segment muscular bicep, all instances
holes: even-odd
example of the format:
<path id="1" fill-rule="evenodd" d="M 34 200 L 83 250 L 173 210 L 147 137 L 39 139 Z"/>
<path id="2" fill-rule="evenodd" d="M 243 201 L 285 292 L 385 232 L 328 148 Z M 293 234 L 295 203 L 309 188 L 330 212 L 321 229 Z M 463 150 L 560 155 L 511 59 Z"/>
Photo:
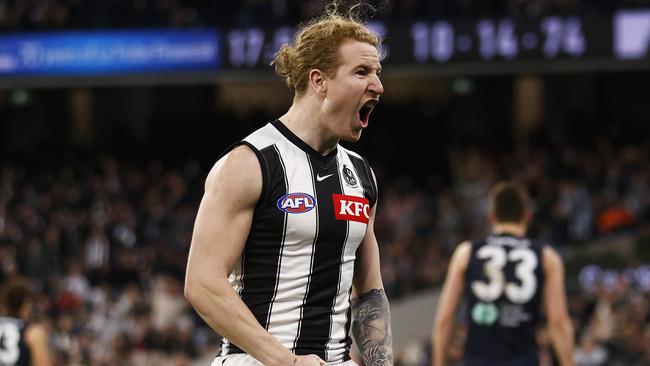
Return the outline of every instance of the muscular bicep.
<path id="1" fill-rule="evenodd" d="M 381 277 L 380 266 L 380 256 L 378 244 L 374 231 L 374 225 L 376 208 L 376 204 L 371 211 L 366 233 L 357 251 L 356 256 L 353 283 L 353 298 L 357 295 L 362 294 L 373 289 L 383 289 L 383 285 Z"/>
<path id="2" fill-rule="evenodd" d="M 205 190 L 196 218 L 188 261 L 187 280 L 204 280 L 210 281 L 215 275 L 226 276 L 230 273 L 240 257 L 251 226 L 253 214 L 256 203 L 260 196 L 262 187 L 262 177 L 259 163 L 253 151 L 245 146 L 240 146 L 232 151 L 218 162 L 210 172 L 206 181 Z"/>
<path id="3" fill-rule="evenodd" d="M 383 282 L 381 277 L 380 262 L 380 255 L 378 242 L 374 230 L 374 225 L 378 203 L 376 199 L 371 209 L 369 220 L 364 237 L 357 251 L 356 256 L 353 283 L 353 297 L 363 294 L 373 289 L 383 289 Z M 374 170 L 370 169 L 372 176 L 373 184 L 376 193 L 377 182 Z"/>

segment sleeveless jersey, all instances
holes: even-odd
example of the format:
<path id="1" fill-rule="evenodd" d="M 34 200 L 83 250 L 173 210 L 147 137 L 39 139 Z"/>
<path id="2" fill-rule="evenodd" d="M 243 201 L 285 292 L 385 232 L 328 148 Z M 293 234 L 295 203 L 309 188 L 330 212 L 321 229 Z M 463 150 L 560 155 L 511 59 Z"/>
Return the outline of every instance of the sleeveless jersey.
<path id="1" fill-rule="evenodd" d="M 349 352 L 351 341 L 348 335 L 351 319 L 350 299 L 355 256 L 356 251 L 365 235 L 370 212 L 377 199 L 377 189 L 368 162 L 360 156 L 340 146 L 326 156 L 320 154 L 299 138 L 278 120 L 257 130 L 239 143 L 249 146 L 256 154 L 261 166 L 263 181 L 262 192 L 255 209 L 251 228 L 240 262 L 228 279 L 261 325 L 287 348 L 299 355 L 314 354 L 329 362 L 350 360 Z M 243 352 L 224 338 L 221 355 Z"/>
<path id="2" fill-rule="evenodd" d="M 31 354 L 25 342 L 24 335 L 26 327 L 26 323 L 19 319 L 11 317 L 0 317 L 0 366 L 31 366 Z"/>
<path id="3" fill-rule="evenodd" d="M 539 319 L 544 277 L 542 267 L 542 247 L 532 243 L 529 239 L 506 235 L 495 235 L 478 242 L 472 243 L 472 254 L 466 273 L 466 281 L 468 332 L 465 348 L 466 357 L 493 360 L 504 360 L 537 351 L 536 330 Z"/>

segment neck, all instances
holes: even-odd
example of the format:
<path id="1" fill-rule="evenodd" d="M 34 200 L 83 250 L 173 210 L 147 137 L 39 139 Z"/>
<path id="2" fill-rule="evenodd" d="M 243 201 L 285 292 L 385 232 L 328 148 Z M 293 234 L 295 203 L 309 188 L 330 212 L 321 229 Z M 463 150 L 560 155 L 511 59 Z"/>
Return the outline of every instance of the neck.
<path id="1" fill-rule="evenodd" d="M 521 237 L 525 236 L 527 229 L 526 225 L 522 224 L 512 223 L 494 223 L 492 230 L 494 234 L 509 234 L 517 237 Z"/>
<path id="2" fill-rule="evenodd" d="M 335 149 L 340 139 L 332 132 L 327 123 L 327 120 L 320 108 L 318 101 L 315 101 L 313 96 L 305 95 L 298 99 L 294 99 L 293 103 L 289 110 L 284 115 L 280 117 L 280 121 L 293 133 L 315 150 L 321 154 L 326 155 Z"/>

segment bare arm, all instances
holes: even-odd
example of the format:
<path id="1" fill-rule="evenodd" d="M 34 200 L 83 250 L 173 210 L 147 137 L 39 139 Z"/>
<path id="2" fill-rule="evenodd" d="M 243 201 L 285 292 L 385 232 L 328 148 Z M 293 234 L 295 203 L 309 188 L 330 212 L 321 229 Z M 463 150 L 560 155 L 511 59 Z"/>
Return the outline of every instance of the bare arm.
<path id="1" fill-rule="evenodd" d="M 185 282 L 185 296 L 204 320 L 216 331 L 264 364 L 273 366 L 310 365 L 319 365 L 320 358 L 295 356 L 262 327 L 229 283 L 228 277 L 241 256 L 252 222 L 254 208 L 261 194 L 262 184 L 261 168 L 255 154 L 248 147 L 239 146 L 215 164 L 206 181 L 204 194 L 197 214 L 188 261 Z"/>
<path id="2" fill-rule="evenodd" d="M 53 365 L 49 349 L 47 332 L 42 324 L 33 324 L 28 327 L 25 333 L 25 340 L 31 354 L 31 366 L 51 366 Z"/>
<path id="3" fill-rule="evenodd" d="M 353 283 L 353 291 L 358 294 L 352 303 L 352 311 L 354 320 L 352 324 L 353 336 L 363 358 L 366 366 L 385 365 L 393 365 L 392 336 L 390 310 L 387 297 L 384 291 L 380 270 L 380 262 L 378 244 L 374 232 L 375 209 L 373 207 L 365 236 L 357 252 Z"/>
<path id="4" fill-rule="evenodd" d="M 443 366 L 446 364 L 447 354 L 446 354 L 454 325 L 456 312 L 464 291 L 464 277 L 471 253 L 471 245 L 468 241 L 459 245 L 453 254 L 442 290 L 437 307 L 436 317 L 431 338 L 433 354 L 432 358 L 433 366 Z"/>
<path id="5" fill-rule="evenodd" d="M 543 266 L 545 274 L 544 301 L 544 306 L 548 320 L 549 332 L 553 346 L 561 366 L 574 366 L 574 332 L 567 308 L 566 295 L 564 285 L 564 267 L 561 259 L 557 253 L 550 247 L 545 247 L 543 251 Z"/>

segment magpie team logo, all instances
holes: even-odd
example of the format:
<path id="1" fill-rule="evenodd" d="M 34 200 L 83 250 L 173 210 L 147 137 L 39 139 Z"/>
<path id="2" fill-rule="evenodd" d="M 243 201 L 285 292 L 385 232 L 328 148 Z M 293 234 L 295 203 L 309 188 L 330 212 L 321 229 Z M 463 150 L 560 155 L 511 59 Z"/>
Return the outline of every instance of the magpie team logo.
<path id="1" fill-rule="evenodd" d="M 358 185 L 358 181 L 351 169 L 349 169 L 344 163 L 342 173 L 343 171 L 343 176 L 345 183 L 349 186 L 355 189 Z"/>
<path id="2" fill-rule="evenodd" d="M 306 193 L 298 192 L 296 193 L 289 193 L 281 197 L 277 202 L 277 207 L 281 210 L 287 213 L 294 214 L 299 214 L 308 212 L 312 210 L 316 205 L 316 201 L 314 197 Z"/>

